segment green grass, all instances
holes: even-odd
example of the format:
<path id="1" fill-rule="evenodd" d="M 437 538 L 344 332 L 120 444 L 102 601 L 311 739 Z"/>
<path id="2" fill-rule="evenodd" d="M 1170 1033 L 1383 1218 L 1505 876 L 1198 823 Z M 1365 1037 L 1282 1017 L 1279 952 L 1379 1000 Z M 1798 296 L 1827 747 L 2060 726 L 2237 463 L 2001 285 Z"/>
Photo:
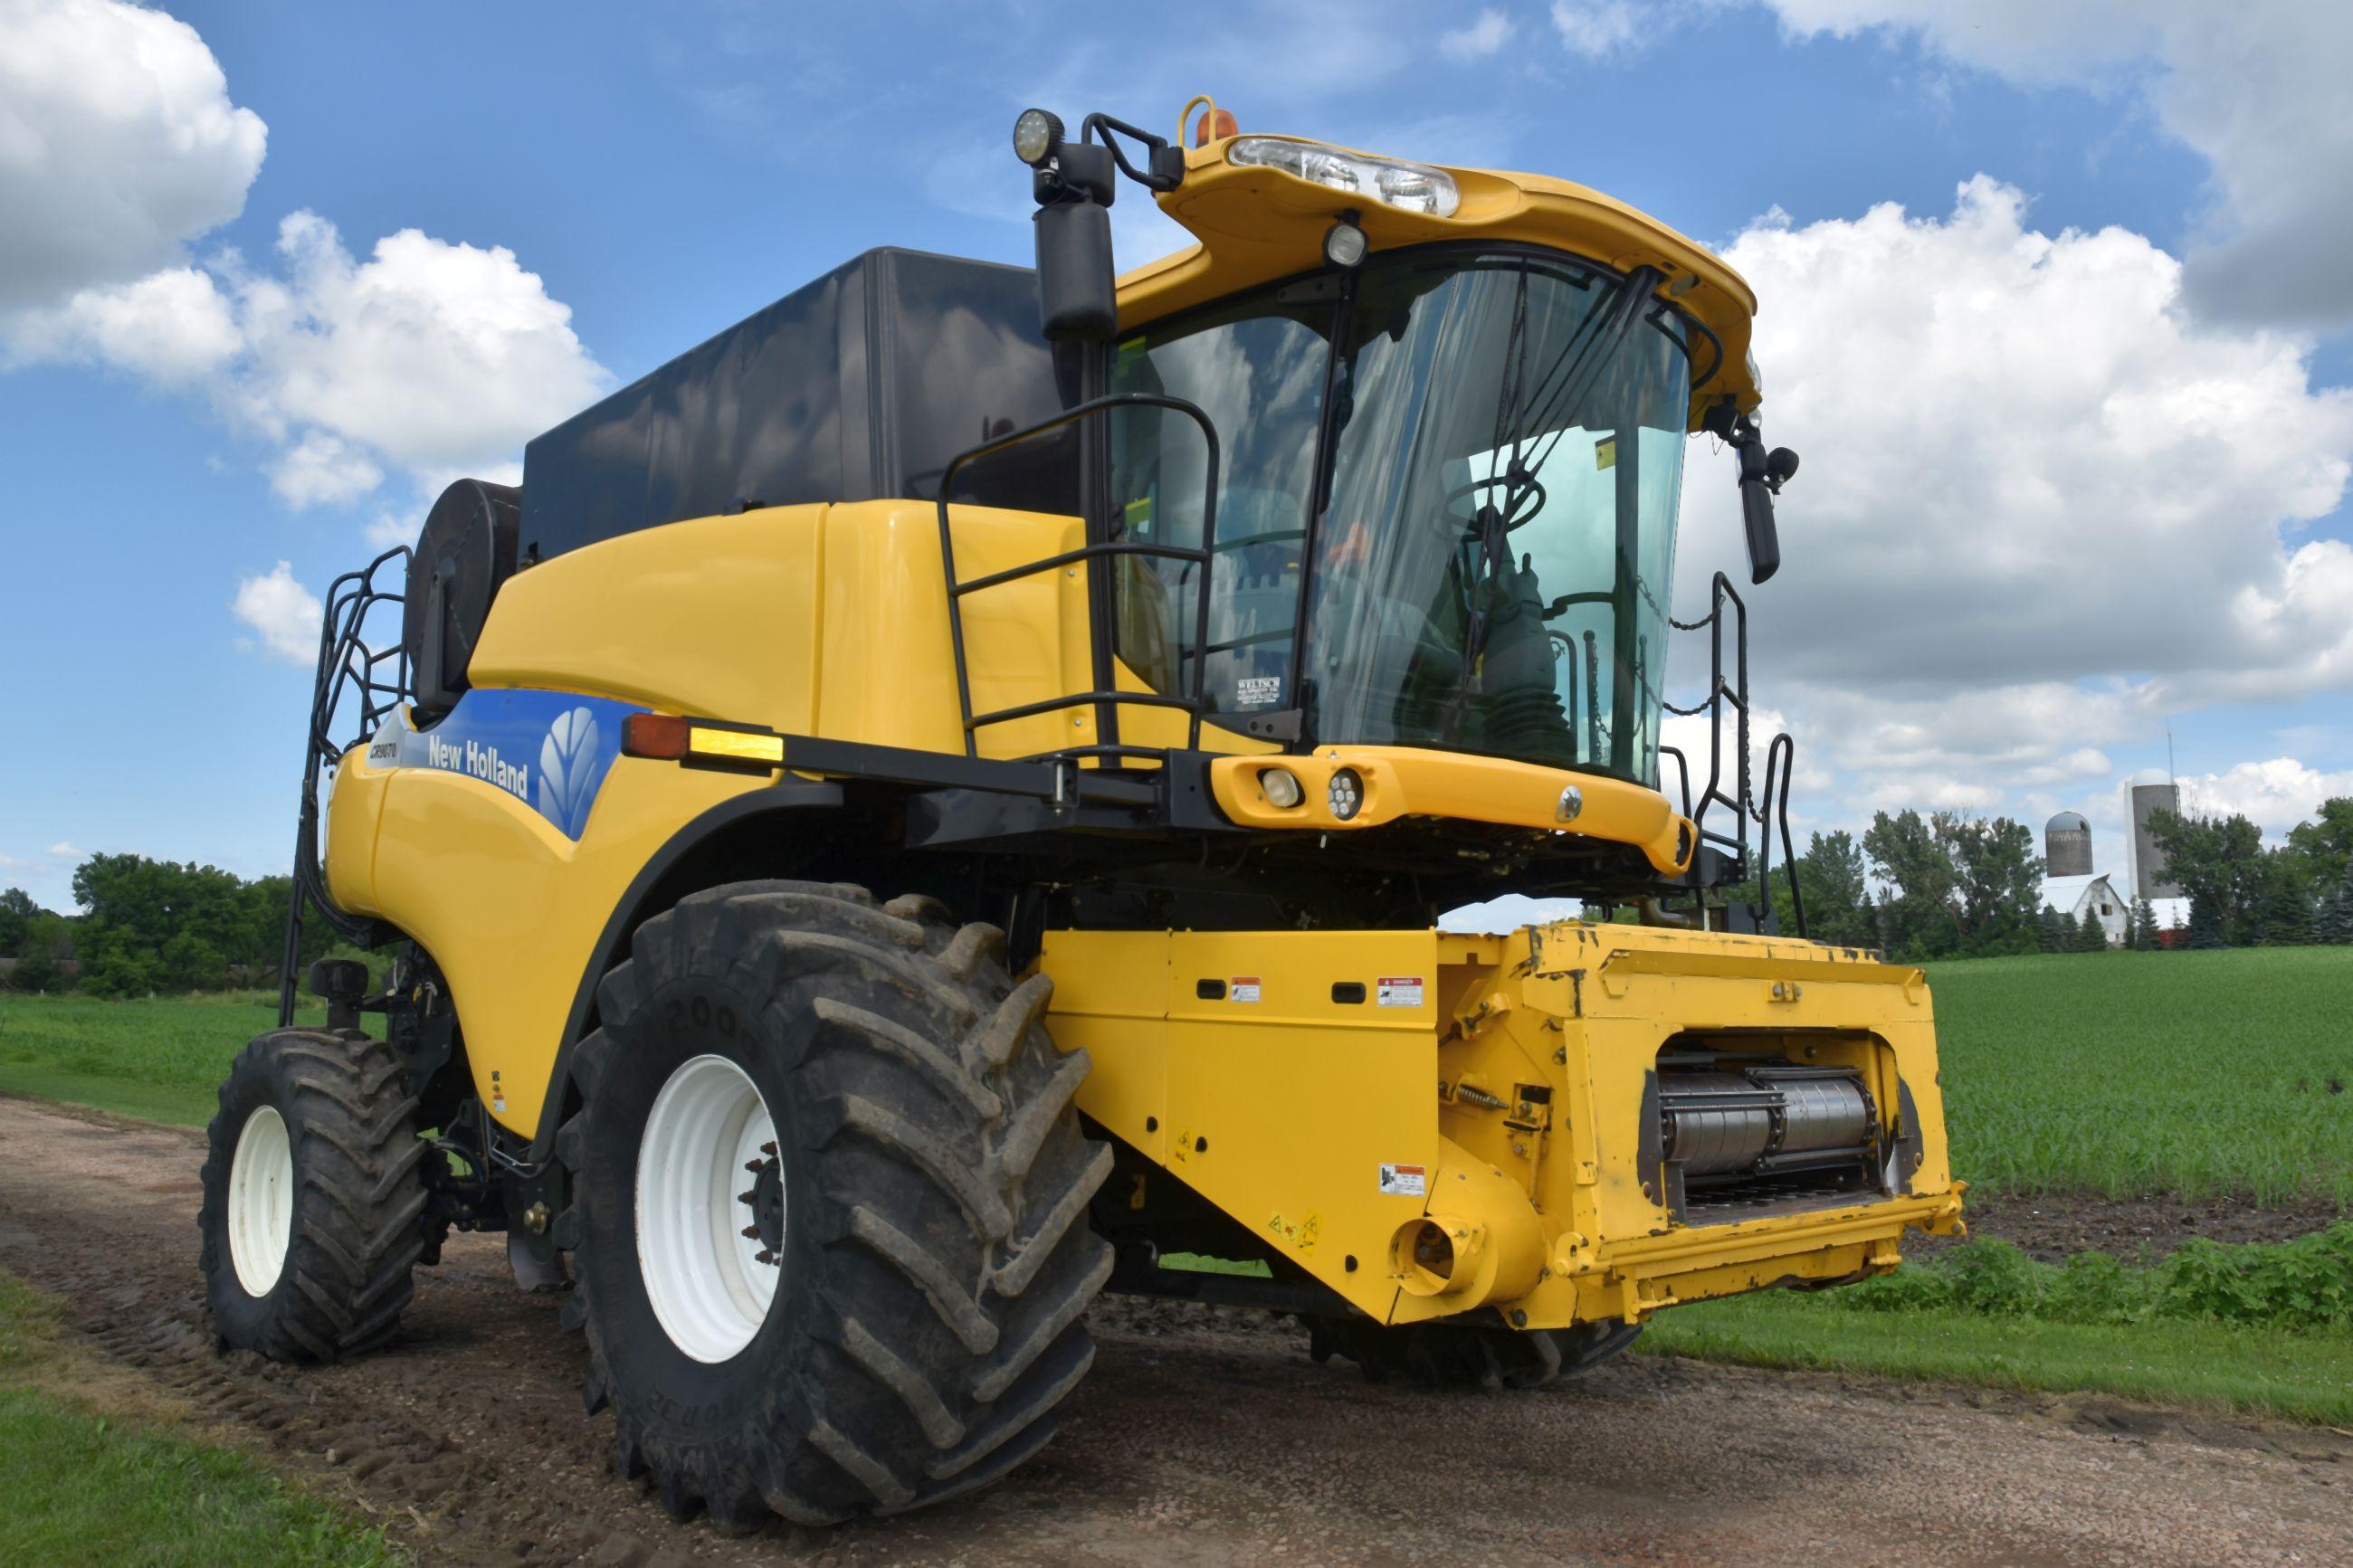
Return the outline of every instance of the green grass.
<path id="1" fill-rule="evenodd" d="M 120 1114 L 174 1123 L 202 1126 L 216 1110 L 216 1090 L 233 1058 L 253 1036 L 276 1026 L 276 994 L 250 991 L 155 1000 L 111 1001 L 77 996 L 30 997 L 0 994 L 0 1090 L 92 1106 Z M 323 1009 L 306 1008 L 305 1022 L 323 1019 Z"/>
<path id="2" fill-rule="evenodd" d="M 2185 952 L 2070 954 L 1942 963 L 1927 966 L 1937 1017 L 1946 1108 L 1956 1173 L 1989 1190 L 2015 1194 L 2074 1191 L 2128 1196 L 2164 1192 L 2191 1197 L 2232 1194 L 2273 1203 L 2312 1192 L 2353 1204 L 2353 948 L 2316 947 Z"/>
<path id="3" fill-rule="evenodd" d="M 192 1441 L 145 1423 L 121 1419 L 59 1390 L 72 1384 L 73 1369 L 53 1340 L 53 1310 L 46 1300 L 0 1273 L 0 1476 L 5 1476 L 6 1502 L 0 1509 L 0 1563 L 59 1565 L 136 1563 L 162 1568 L 240 1563 L 280 1563 L 371 1568 L 401 1561 L 377 1531 L 363 1530 L 318 1500 L 294 1490 L 244 1455 Z"/>
<path id="4" fill-rule="evenodd" d="M 2303 1333 L 2209 1321 L 2162 1321 L 2118 1324 L 2066 1322 L 1987 1315 L 1948 1308 L 1888 1313 L 1841 1308 L 1834 1292 L 1820 1296 L 1770 1292 L 1674 1309 L 1655 1317 L 1640 1344 L 1645 1351 L 1776 1367 L 1820 1368 L 2047 1391 L 2094 1391 L 2168 1403 L 2197 1405 L 2344 1426 L 2353 1423 L 2353 1333 Z"/>

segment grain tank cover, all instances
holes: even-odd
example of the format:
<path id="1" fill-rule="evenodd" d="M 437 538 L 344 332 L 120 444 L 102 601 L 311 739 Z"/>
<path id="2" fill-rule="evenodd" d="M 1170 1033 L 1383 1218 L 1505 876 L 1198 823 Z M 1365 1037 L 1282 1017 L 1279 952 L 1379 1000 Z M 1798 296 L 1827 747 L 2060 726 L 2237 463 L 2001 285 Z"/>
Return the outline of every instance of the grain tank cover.
<path id="1" fill-rule="evenodd" d="M 531 441 L 526 447 L 521 542 L 523 560 L 543 559 L 633 530 L 769 505 L 931 497 L 947 459 L 989 436 L 1042 420 L 1061 409 L 1048 347 L 1039 334 L 1035 274 L 1025 268 L 889 248 L 868 251 Z"/>

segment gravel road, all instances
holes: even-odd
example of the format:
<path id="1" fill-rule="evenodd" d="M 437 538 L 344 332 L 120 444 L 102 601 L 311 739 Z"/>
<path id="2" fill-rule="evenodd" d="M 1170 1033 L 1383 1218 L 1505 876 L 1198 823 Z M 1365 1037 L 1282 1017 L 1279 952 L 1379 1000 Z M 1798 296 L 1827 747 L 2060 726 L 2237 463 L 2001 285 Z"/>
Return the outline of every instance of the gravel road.
<path id="1" fill-rule="evenodd" d="M 1565 1387 L 1513 1396 L 1436 1395 L 1310 1364 L 1301 1336 L 1229 1315 L 1115 1300 L 1097 1308 L 1098 1360 L 1046 1454 L 981 1499 L 928 1514 L 828 1532 L 786 1529 L 743 1539 L 676 1524 L 611 1468 L 612 1418 L 581 1414 L 582 1344 L 557 1328 L 555 1300 L 516 1292 L 495 1239 L 454 1237 L 442 1268 L 424 1273 L 405 1331 L 390 1349 L 353 1364 L 299 1373 L 213 1352 L 199 1312 L 195 1212 L 202 1143 L 195 1134 L 0 1099 L 0 1267 L 66 1299 L 76 1340 L 113 1385 L 134 1384 L 148 1408 L 184 1415 L 204 1433 L 249 1448 L 372 1515 L 425 1561 L 466 1563 L 1092 1563 L 1628 1562 L 2129 1563 L 2353 1561 L 2353 1438 L 2331 1430 L 2182 1413 L 2096 1396 L 2038 1396 L 1631 1356 Z"/>

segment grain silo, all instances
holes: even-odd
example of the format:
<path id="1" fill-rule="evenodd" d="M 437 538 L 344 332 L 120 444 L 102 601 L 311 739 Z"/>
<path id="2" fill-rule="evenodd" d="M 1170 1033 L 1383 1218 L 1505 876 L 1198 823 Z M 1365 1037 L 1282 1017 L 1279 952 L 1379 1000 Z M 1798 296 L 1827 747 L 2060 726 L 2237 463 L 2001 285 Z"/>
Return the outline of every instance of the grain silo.
<path id="1" fill-rule="evenodd" d="M 2062 811 L 2046 823 L 2046 875 L 2052 878 L 2093 875 L 2094 864 L 2090 825 L 2084 816 L 2073 811 Z"/>
<path id="2" fill-rule="evenodd" d="M 2180 810 L 2178 784 L 2153 771 L 2137 775 L 2130 789 L 2133 832 L 2133 869 L 2134 897 L 2140 899 L 2170 899 L 2184 896 L 2181 886 L 2168 878 L 2166 854 L 2154 841 L 2147 828 L 2153 813 L 2160 809 L 2178 814 Z"/>

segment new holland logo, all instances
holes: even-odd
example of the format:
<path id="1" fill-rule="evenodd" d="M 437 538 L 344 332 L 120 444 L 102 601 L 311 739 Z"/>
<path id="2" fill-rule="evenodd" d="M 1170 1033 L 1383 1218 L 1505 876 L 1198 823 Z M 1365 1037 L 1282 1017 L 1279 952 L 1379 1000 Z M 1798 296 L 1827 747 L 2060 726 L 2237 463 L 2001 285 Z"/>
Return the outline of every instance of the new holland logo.
<path id="1" fill-rule="evenodd" d="M 571 837 L 577 839 L 596 795 L 601 759 L 598 751 L 599 728 L 595 714 L 584 705 L 556 717 L 541 748 L 537 803 L 539 810 Z"/>

